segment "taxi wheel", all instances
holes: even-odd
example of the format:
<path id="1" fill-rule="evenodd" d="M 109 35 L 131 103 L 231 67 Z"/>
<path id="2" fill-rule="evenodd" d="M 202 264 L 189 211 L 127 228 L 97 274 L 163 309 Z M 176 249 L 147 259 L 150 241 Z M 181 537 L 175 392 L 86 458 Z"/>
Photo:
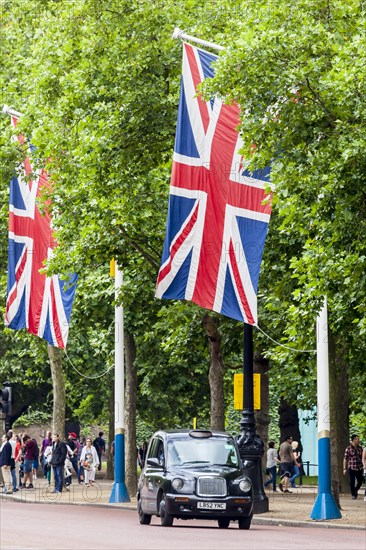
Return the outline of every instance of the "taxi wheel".
<path id="1" fill-rule="evenodd" d="M 161 525 L 169 527 L 173 525 L 173 523 L 174 517 L 166 512 L 164 495 L 163 494 L 159 507 L 159 513 L 161 521 Z"/>
<path id="2" fill-rule="evenodd" d="M 243 529 L 247 530 L 250 529 L 251 522 L 252 518 L 252 516 L 248 516 L 250 517 L 246 517 L 240 518 L 238 519 L 239 529 Z"/>
<path id="3" fill-rule="evenodd" d="M 218 520 L 218 524 L 219 528 L 224 529 L 228 528 L 230 523 L 230 519 L 225 517 L 223 518 L 219 518 Z"/>
<path id="4" fill-rule="evenodd" d="M 142 510 L 141 504 L 141 500 L 139 498 L 138 503 L 138 505 L 137 505 L 139 520 L 140 524 L 147 525 L 148 525 L 152 522 L 151 521 L 152 516 L 144 513 Z"/>

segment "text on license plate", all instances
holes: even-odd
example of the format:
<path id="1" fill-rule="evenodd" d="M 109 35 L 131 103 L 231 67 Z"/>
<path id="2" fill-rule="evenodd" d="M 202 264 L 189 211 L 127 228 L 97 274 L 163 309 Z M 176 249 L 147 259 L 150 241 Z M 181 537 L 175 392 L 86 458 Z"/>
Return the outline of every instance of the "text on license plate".
<path id="1" fill-rule="evenodd" d="M 197 504 L 197 508 L 202 509 L 206 509 L 225 510 L 226 508 L 226 503 L 208 502 L 198 502 Z"/>

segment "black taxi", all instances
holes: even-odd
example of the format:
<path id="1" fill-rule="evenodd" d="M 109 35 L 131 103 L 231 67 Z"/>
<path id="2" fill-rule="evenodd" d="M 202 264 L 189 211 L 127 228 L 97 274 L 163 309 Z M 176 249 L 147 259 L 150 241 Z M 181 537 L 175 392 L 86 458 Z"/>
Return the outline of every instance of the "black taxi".
<path id="1" fill-rule="evenodd" d="M 217 520 L 219 528 L 227 528 L 231 521 L 237 521 L 240 529 L 249 529 L 253 512 L 253 498 L 251 480 L 244 474 L 237 444 L 233 437 L 227 433 L 205 430 L 179 430 L 175 431 L 159 431 L 154 434 L 149 443 L 145 465 L 139 478 L 137 494 L 137 507 L 140 524 L 150 524 L 152 515 L 160 516 L 161 526 L 172 526 L 174 518 L 187 519 L 204 519 Z"/>

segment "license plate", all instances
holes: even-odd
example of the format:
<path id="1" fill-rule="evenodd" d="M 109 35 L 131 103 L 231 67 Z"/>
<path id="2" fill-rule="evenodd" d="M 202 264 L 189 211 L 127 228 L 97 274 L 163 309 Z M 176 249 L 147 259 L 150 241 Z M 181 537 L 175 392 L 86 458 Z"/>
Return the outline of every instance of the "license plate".
<path id="1" fill-rule="evenodd" d="M 197 508 L 202 509 L 225 510 L 226 508 L 226 503 L 208 502 L 198 502 L 197 504 Z"/>

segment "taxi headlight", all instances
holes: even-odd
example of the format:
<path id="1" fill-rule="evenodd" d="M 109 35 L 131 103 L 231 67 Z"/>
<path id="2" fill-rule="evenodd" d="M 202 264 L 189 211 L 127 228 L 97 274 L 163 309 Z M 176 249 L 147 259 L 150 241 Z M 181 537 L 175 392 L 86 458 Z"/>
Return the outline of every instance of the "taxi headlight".
<path id="1" fill-rule="evenodd" d="M 239 487 L 242 492 L 249 492 L 251 488 L 251 483 L 249 479 L 247 478 L 243 478 L 239 483 Z"/>
<path id="2" fill-rule="evenodd" d="M 182 489 L 184 485 L 184 480 L 183 480 L 180 478 L 174 478 L 172 481 L 172 487 L 176 490 L 178 491 Z"/>

